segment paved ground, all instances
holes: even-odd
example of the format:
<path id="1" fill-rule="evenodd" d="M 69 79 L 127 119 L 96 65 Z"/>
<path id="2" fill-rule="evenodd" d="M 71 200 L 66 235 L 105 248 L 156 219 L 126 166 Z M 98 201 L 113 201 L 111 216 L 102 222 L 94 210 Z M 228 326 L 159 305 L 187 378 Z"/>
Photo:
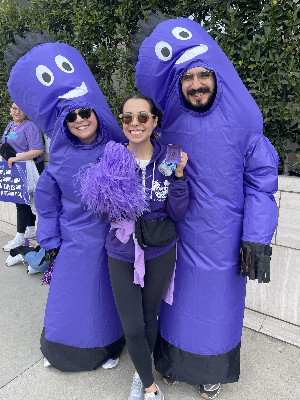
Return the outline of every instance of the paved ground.
<path id="1" fill-rule="evenodd" d="M 120 363 L 115 369 L 106 371 L 101 368 L 95 371 L 76 373 L 63 373 L 51 367 L 44 369 L 42 355 L 39 348 L 39 338 L 43 323 L 43 315 L 47 297 L 48 287 L 41 284 L 42 274 L 28 275 L 25 266 L 21 264 L 11 267 L 5 266 L 5 261 L 8 254 L 1 249 L 14 235 L 14 227 L 10 230 L 0 224 L 0 359 L 1 363 L 0 376 L 0 400 L 98 400 L 102 399 L 111 400 L 127 400 L 134 370 L 126 349 L 122 353 Z M 242 341 L 241 360 L 241 374 L 239 383 L 225 385 L 218 399 L 223 400 L 277 400 L 281 399 L 290 400 L 300 400 L 300 348 L 250 329 L 244 328 Z M 165 386 L 156 374 L 158 385 L 162 388 L 166 400 L 200 400 L 196 386 L 182 384 L 172 387 Z"/>

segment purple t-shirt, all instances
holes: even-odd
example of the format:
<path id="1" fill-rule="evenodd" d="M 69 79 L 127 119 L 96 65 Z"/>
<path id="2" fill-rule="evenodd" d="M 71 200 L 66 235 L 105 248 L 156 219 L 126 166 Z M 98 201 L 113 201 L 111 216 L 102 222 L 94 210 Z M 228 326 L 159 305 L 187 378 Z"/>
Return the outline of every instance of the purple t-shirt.
<path id="1" fill-rule="evenodd" d="M 20 124 L 14 124 L 12 120 L 7 126 L 1 140 L 2 145 L 5 141 L 5 135 L 9 132 L 7 136 L 7 142 L 15 149 L 17 153 L 26 152 L 30 150 L 44 150 L 44 147 L 41 132 L 37 126 L 31 121 L 26 120 Z M 43 160 L 42 154 L 37 157 L 35 161 L 37 163 Z"/>

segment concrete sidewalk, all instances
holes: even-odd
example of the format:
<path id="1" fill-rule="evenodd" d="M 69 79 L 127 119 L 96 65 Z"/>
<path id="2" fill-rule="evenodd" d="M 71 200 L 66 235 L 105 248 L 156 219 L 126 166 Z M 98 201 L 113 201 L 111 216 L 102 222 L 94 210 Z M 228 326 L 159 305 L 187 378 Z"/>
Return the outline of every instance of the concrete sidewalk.
<path id="1" fill-rule="evenodd" d="M 0 321 L 0 358 L 1 362 L 0 383 L 0 400 L 98 400 L 102 399 L 111 400 L 127 400 L 134 370 L 126 348 L 122 353 L 119 365 L 113 370 L 104 370 L 100 368 L 95 371 L 76 373 L 63 373 L 51 367 L 43 368 L 43 357 L 39 348 L 39 339 L 43 323 L 44 311 L 49 287 L 41 284 L 42 274 L 28 275 L 25 266 L 21 264 L 11 267 L 6 266 L 5 261 L 9 253 L 4 252 L 2 248 L 15 234 L 15 226 L 0 223 L 0 308 L 1 312 Z M 275 400 L 279 399 L 294 400 L 300 400 L 300 348 L 250 329 L 244 328 L 242 341 L 241 360 L 241 374 L 239 383 L 224 385 L 218 400 Z M 181 383 L 176 386 L 170 387 L 163 384 L 160 378 L 156 373 L 157 383 L 163 391 L 166 400 L 201 400 L 196 387 Z"/>

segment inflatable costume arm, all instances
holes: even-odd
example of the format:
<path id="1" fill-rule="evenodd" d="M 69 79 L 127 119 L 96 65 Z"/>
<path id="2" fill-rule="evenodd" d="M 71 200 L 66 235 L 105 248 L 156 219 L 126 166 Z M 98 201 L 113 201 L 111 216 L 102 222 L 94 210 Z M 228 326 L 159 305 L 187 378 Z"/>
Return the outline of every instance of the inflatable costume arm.
<path id="1" fill-rule="evenodd" d="M 61 191 L 56 181 L 46 168 L 40 177 L 35 190 L 35 203 L 38 215 L 37 240 L 40 246 L 47 250 L 55 249 L 61 246 L 61 242 L 60 222 L 59 220 L 62 207 L 61 198 Z"/>
<path id="2" fill-rule="evenodd" d="M 245 198 L 244 211 L 243 232 L 241 248 L 241 265 L 240 270 L 243 276 L 248 276 L 252 279 L 258 279 L 259 282 L 270 282 L 270 257 L 272 253 L 270 243 L 278 222 L 278 208 L 273 194 L 278 190 L 278 163 L 279 159 L 276 151 L 268 139 L 263 136 L 252 144 L 248 150 L 245 158 L 244 177 L 244 192 Z"/>

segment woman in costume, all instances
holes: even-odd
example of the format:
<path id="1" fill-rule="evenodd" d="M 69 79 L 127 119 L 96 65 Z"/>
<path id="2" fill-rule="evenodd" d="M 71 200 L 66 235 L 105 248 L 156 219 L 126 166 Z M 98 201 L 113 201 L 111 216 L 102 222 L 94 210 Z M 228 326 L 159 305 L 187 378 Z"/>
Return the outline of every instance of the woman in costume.
<path id="1" fill-rule="evenodd" d="M 15 157 L 8 158 L 8 164 L 11 169 L 13 162 L 31 160 L 33 160 L 40 175 L 44 168 L 44 163 L 42 154 L 44 150 L 43 142 L 40 130 L 38 128 L 32 121 L 26 120 L 26 116 L 14 102 L 9 110 L 13 119 L 7 126 L 1 140 L 2 144 L 6 142 L 13 147 L 17 154 Z M 17 213 L 17 235 L 3 247 L 4 251 L 8 251 L 24 244 L 26 236 L 29 240 L 30 239 L 35 237 L 35 227 L 36 215 L 33 213 L 29 204 L 20 204 L 16 203 Z M 18 261 L 9 255 L 6 261 L 7 266 L 13 266 Z"/>
<path id="2" fill-rule="evenodd" d="M 41 351 L 50 364 L 62 371 L 70 371 L 92 370 L 112 359 L 117 359 L 124 345 L 123 330 L 115 305 L 110 283 L 105 246 L 105 240 L 110 226 L 102 222 L 90 211 L 80 204 L 73 181 L 80 168 L 88 162 L 94 163 L 102 154 L 106 143 L 112 139 L 119 141 L 123 135 L 86 63 L 77 50 L 63 43 L 56 43 L 47 32 L 31 34 L 25 31 L 26 39 L 14 36 L 18 46 L 10 45 L 11 52 L 5 51 L 5 60 L 10 75 L 8 87 L 12 100 L 51 138 L 49 164 L 42 174 L 37 186 L 35 199 L 38 217 L 37 241 L 45 250 L 60 249 L 55 261 L 45 314 L 44 327 L 41 339 Z"/>
<path id="3" fill-rule="evenodd" d="M 150 98 L 134 92 L 124 100 L 120 109 L 123 131 L 127 139 L 122 145 L 109 143 L 99 166 L 87 172 L 82 182 L 83 199 L 100 214 L 100 218 L 111 222 L 111 229 L 106 241 L 110 277 L 117 309 L 123 326 L 128 350 L 136 370 L 133 379 L 129 400 L 157 399 L 162 400 L 164 396 L 154 382 L 151 356 L 157 337 L 157 316 L 158 308 L 166 286 L 168 290 L 164 298 L 167 302 L 172 303 L 173 284 L 177 237 L 173 221 L 182 219 L 188 207 L 189 196 L 187 180 L 183 171 L 187 161 L 186 153 L 179 154 L 179 164 L 166 164 L 166 147 L 152 137 L 152 133 L 157 124 L 158 111 Z M 148 229 L 148 223 L 154 224 L 152 234 Z M 141 199 L 139 213 L 138 208 L 136 198 Z M 112 201 L 107 195 L 111 187 Z M 140 186 L 134 183 L 138 179 L 142 182 Z M 116 199 L 120 199 L 120 206 L 116 206 Z M 131 186 L 125 182 L 131 180 Z M 123 169 L 118 165 L 125 164 Z M 91 193 L 97 184 L 95 192 Z M 97 193 L 98 188 L 101 194 Z"/>

